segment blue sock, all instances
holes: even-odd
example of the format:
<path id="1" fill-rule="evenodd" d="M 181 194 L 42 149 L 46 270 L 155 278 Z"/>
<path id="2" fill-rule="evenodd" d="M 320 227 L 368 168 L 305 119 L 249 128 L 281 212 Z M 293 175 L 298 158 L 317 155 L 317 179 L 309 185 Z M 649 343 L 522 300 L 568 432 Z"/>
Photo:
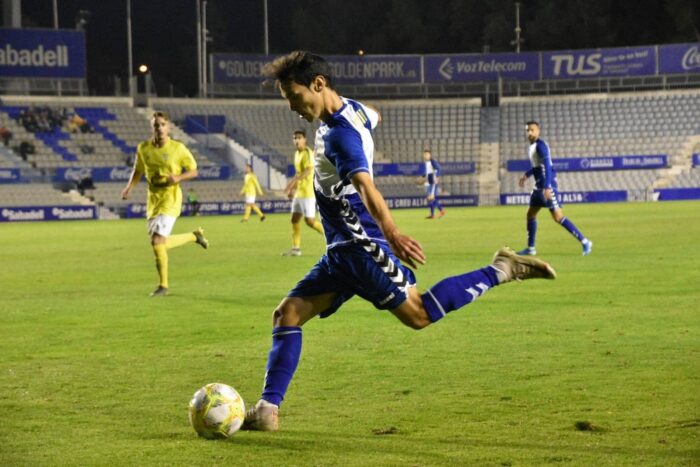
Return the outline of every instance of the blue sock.
<path id="1" fill-rule="evenodd" d="M 434 200 L 435 206 L 440 212 L 441 210 L 442 212 L 443 208 L 437 199 L 437 198 Z"/>
<path id="2" fill-rule="evenodd" d="M 430 210 L 430 215 L 433 216 L 434 216 L 435 204 L 435 200 L 431 200 L 429 204 Z"/>
<path id="3" fill-rule="evenodd" d="M 272 347 L 268 356 L 264 386 L 262 395 L 262 399 L 279 406 L 282 401 L 293 376 L 300 358 L 302 343 L 302 331 L 300 327 L 275 327 L 272 331 Z"/>
<path id="4" fill-rule="evenodd" d="M 422 295 L 423 303 L 431 321 L 436 322 L 450 312 L 458 309 L 470 303 L 490 289 L 499 284 L 495 268 L 489 266 L 464 274 L 443 279 Z"/>
<path id="5" fill-rule="evenodd" d="M 527 219 L 528 244 L 528 248 L 535 248 L 535 243 L 537 228 L 537 222 L 536 217 L 532 219 Z"/>
<path id="6" fill-rule="evenodd" d="M 560 222 L 560 224 L 578 240 L 581 242 L 586 238 L 584 236 L 577 228 L 568 218 L 564 217 Z"/>

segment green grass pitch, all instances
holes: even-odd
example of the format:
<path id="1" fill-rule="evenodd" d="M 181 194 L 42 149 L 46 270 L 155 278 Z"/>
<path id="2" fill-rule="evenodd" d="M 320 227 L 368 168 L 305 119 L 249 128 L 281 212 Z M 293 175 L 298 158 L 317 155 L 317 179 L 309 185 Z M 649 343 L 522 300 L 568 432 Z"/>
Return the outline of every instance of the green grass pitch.
<path id="1" fill-rule="evenodd" d="M 156 300 L 148 297 L 158 282 L 144 220 L 9 224 L 0 227 L 0 465 L 179 466 L 209 465 L 362 466 L 497 465 L 700 466 L 700 203 L 566 205 L 564 211 L 595 243 L 592 256 L 583 258 L 575 240 L 543 211 L 539 219 L 538 253 L 558 270 L 558 280 L 506 284 L 421 332 L 405 328 L 391 315 L 355 298 L 330 319 L 310 321 L 305 327 L 302 359 L 281 412 L 281 431 L 274 433 L 240 432 L 226 442 L 199 439 L 187 422 L 187 404 L 194 391 L 209 381 L 234 385 L 249 404 L 259 396 L 270 339 L 271 312 L 278 302 L 324 251 L 322 237 L 304 226 L 302 258 L 279 257 L 292 241 L 288 215 L 272 215 L 264 222 L 239 223 L 239 217 L 181 218 L 176 225 L 176 234 L 203 225 L 212 245 L 207 252 L 192 244 L 170 252 L 170 296 Z M 500 245 L 525 246 L 525 207 L 450 208 L 444 219 L 424 220 L 425 210 L 393 211 L 401 230 L 420 240 L 429 259 L 416 273 L 422 291 L 444 277 L 486 265 Z"/>

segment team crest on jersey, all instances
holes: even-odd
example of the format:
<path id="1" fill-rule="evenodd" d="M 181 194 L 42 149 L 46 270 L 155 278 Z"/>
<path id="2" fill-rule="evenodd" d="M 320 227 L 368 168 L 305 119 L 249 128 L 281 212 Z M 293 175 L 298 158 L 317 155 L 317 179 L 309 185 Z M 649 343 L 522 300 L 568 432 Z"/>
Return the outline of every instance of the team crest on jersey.
<path id="1" fill-rule="evenodd" d="M 355 116 L 358 121 L 359 121 L 362 126 L 366 125 L 366 124 L 369 119 L 367 115 L 365 113 L 363 109 L 360 108 L 356 110 Z"/>

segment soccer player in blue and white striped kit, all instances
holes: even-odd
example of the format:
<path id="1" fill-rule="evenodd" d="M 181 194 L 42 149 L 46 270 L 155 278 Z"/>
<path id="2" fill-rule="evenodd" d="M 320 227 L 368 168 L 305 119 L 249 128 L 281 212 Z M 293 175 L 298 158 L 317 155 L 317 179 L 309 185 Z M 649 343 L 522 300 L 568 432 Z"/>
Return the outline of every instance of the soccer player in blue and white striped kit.
<path id="1" fill-rule="evenodd" d="M 261 399 L 247 413 L 243 428 L 275 432 L 278 428 L 278 411 L 298 364 L 302 343 L 302 326 L 316 316 L 324 318 L 336 312 L 344 302 L 357 295 L 372 303 L 376 308 L 390 311 L 404 324 L 415 329 L 421 329 L 443 318 L 446 314 L 471 302 L 493 287 L 506 282 L 534 278 L 555 279 L 555 273 L 549 264 L 535 258 L 519 256 L 507 248 L 500 248 L 489 265 L 465 274 L 444 279 L 422 295 L 417 291 L 413 272 L 401 264 L 401 260 L 415 268 L 417 263 L 425 264 L 425 256 L 419 242 L 399 231 L 382 196 L 373 183 L 372 168 L 374 147 L 371 132 L 381 118 L 375 110 L 358 102 L 339 96 L 334 89 L 328 63 L 320 56 L 298 51 L 278 58 L 264 67 L 264 75 L 275 80 L 283 97 L 289 102 L 290 109 L 308 121 L 321 120 L 314 142 L 314 188 L 327 242 L 327 252 L 301 281 L 290 291 L 273 312 L 272 346 L 269 354 Z"/>
<path id="2" fill-rule="evenodd" d="M 430 215 L 426 219 L 435 219 L 435 209 L 438 209 L 439 217 L 443 217 L 445 215 L 445 211 L 438 200 L 438 190 L 440 171 L 440 165 L 432 156 L 431 150 L 423 150 L 424 170 L 424 175 L 426 190 L 426 199 L 428 203 L 430 211 Z"/>
<path id="3" fill-rule="evenodd" d="M 548 144 L 540 138 L 540 124 L 534 120 L 526 123 L 526 135 L 530 145 L 528 151 L 531 167 L 519 180 L 519 186 L 523 187 L 526 181 L 530 176 L 534 177 L 535 185 L 531 194 L 530 205 L 527 214 L 528 247 L 517 253 L 521 255 L 536 255 L 535 243 L 537 228 L 537 214 L 542 207 L 548 208 L 554 221 L 558 223 L 570 233 L 581 243 L 584 256 L 590 255 L 593 243 L 585 237 L 573 223 L 563 214 L 558 197 L 558 187 L 556 173 L 553 167 L 552 160 Z"/>

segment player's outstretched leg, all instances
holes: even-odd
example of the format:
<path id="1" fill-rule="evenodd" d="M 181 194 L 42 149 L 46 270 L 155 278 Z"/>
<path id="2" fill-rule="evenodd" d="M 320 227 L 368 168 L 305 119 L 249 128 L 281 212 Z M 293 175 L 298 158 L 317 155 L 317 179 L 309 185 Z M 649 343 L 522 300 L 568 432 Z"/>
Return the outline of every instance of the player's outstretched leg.
<path id="1" fill-rule="evenodd" d="M 301 224 L 300 220 L 292 223 L 292 233 L 293 245 L 291 249 L 286 251 L 281 254 L 283 256 L 301 256 L 301 251 L 300 247 L 301 241 Z"/>
<path id="2" fill-rule="evenodd" d="M 302 342 L 302 328 L 295 326 L 278 326 L 273 328 L 272 336 L 273 344 L 268 357 L 265 380 L 262 396 L 255 406 L 247 411 L 242 429 L 247 430 L 270 431 L 278 431 L 278 410 L 293 376 L 300 358 Z"/>
<path id="3" fill-rule="evenodd" d="M 518 252 L 519 255 L 536 255 L 535 241 L 536 237 L 537 229 L 537 222 L 536 218 L 527 218 L 528 247 Z"/>
<path id="4" fill-rule="evenodd" d="M 152 246 L 154 252 L 156 265 L 160 280 L 159 285 L 150 295 L 152 297 L 168 296 L 168 258 L 167 247 L 165 243 L 159 243 Z"/>
<path id="5" fill-rule="evenodd" d="M 157 297 L 164 296 L 168 295 L 168 288 L 159 285 L 150 295 L 152 297 Z"/>
<path id="6" fill-rule="evenodd" d="M 313 218 L 305 218 L 305 221 L 308 226 L 316 231 L 320 234 L 324 235 L 324 230 L 322 225 L 320 221 L 318 221 L 315 217 Z"/>
<path id="7" fill-rule="evenodd" d="M 207 249 L 209 245 L 209 241 L 204 237 L 204 230 L 200 227 L 199 227 L 191 233 L 195 234 L 194 235 L 196 239 L 196 243 L 200 245 L 202 248 Z"/>
<path id="8" fill-rule="evenodd" d="M 519 281 L 537 278 L 548 279 L 552 280 L 556 278 L 556 273 L 550 264 L 536 258 L 532 258 L 516 254 L 511 248 L 503 247 L 495 253 L 491 265 L 497 272 L 500 284 L 506 283 L 515 280 Z"/>
<path id="9" fill-rule="evenodd" d="M 432 200 L 428 200 L 429 212 L 430 212 L 429 216 L 426 217 L 426 219 L 434 219 L 435 217 L 435 204 L 434 199 Z"/>
<path id="10" fill-rule="evenodd" d="M 277 431 L 279 427 L 278 418 L 279 420 L 279 407 L 262 399 L 260 399 L 255 405 L 247 410 L 244 423 L 241 428 L 244 430 L 267 431 Z"/>
<path id="11" fill-rule="evenodd" d="M 532 257 L 517 255 L 511 248 L 503 247 L 495 253 L 493 260 L 488 266 L 461 275 L 449 277 L 437 283 L 421 296 L 423 306 L 431 322 L 435 323 L 452 311 L 459 309 L 477 299 L 494 287 L 515 280 L 519 281 L 536 278 L 553 279 L 557 276 L 555 271 L 548 263 Z"/>
<path id="12" fill-rule="evenodd" d="M 259 207 L 255 204 L 253 204 L 252 207 L 253 211 L 259 216 L 260 220 L 260 221 L 264 221 L 266 216 L 264 214 Z"/>
<path id="13" fill-rule="evenodd" d="M 440 218 L 444 216 L 445 214 L 445 210 L 436 197 L 434 201 L 436 207 L 439 213 L 439 216 Z"/>
<path id="14" fill-rule="evenodd" d="M 585 237 L 579 229 L 566 217 L 562 217 L 559 221 L 560 225 L 565 228 L 568 232 L 578 240 L 579 240 L 582 246 L 582 253 L 584 257 L 590 254 L 592 250 L 593 243 Z"/>

